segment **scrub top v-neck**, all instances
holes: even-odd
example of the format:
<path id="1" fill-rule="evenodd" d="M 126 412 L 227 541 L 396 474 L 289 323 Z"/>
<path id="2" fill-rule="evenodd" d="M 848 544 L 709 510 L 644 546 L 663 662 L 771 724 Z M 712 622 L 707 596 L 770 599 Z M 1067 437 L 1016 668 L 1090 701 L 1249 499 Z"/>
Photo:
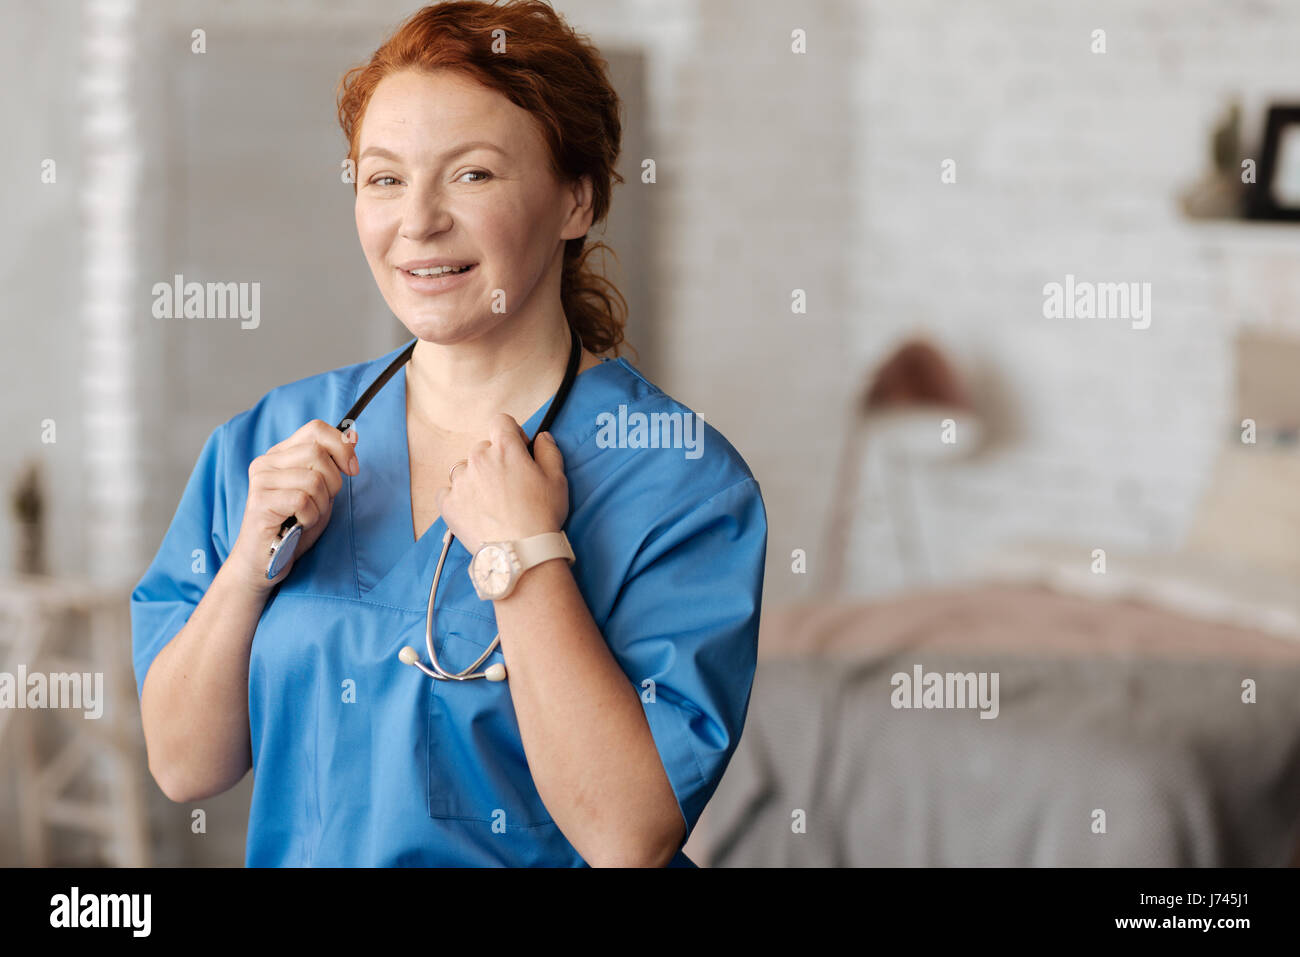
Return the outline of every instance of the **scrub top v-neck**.
<path id="1" fill-rule="evenodd" d="M 581 866 L 585 863 L 554 822 L 532 781 L 507 682 L 437 682 L 397 660 L 403 645 L 423 649 L 428 593 L 446 525 L 441 516 L 414 541 L 404 368 L 357 417 L 359 475 L 344 477 L 325 531 L 268 597 L 250 651 L 248 701 L 254 784 L 245 859 L 248 866 Z M 739 740 L 754 675 L 767 529 L 760 489 L 744 461 L 720 433 L 701 419 L 698 451 L 608 442 L 609 417 L 694 415 L 620 359 L 606 360 L 578 374 L 571 394 L 550 428 L 563 456 L 571 503 L 565 530 L 577 557 L 571 572 L 611 652 L 641 695 L 646 717 L 689 833 L 714 790 Z M 235 541 L 248 494 L 247 464 L 315 417 L 336 422 L 399 349 L 380 358 L 281 386 L 209 434 L 157 556 L 131 595 L 133 649 L 138 692 L 152 660 L 188 619 Z M 487 649 L 496 633 L 493 604 L 478 598 L 466 573 L 470 555 L 457 539 L 448 554 L 436 605 L 435 649 L 445 669 L 460 671 Z M 521 425 L 532 437 L 552 399 Z M 505 660 L 499 647 L 482 667 Z M 679 848 L 672 864 L 692 865 Z"/>
<path id="2" fill-rule="evenodd" d="M 351 486 L 352 522 L 355 531 L 354 550 L 359 595 L 392 587 L 392 574 L 406 561 L 425 563 L 431 556 L 435 564 L 446 525 L 441 514 L 417 541 L 414 536 L 409 430 L 407 424 L 407 365 L 373 398 L 369 406 L 355 422 L 359 438 L 357 453 L 363 468 L 356 477 L 345 477 Z M 554 398 L 549 399 L 521 424 L 526 434 L 532 438 Z M 468 562 L 468 553 L 457 539 L 449 552 L 443 578 L 449 576 L 453 560 Z M 400 420 L 400 430 L 389 427 Z M 376 433 L 372 449 L 370 441 L 372 431 Z M 404 503 L 405 508 L 393 507 L 395 503 Z M 427 592 L 421 606 L 427 607 Z M 429 565 L 430 582 L 434 565 Z M 399 597 L 410 598 L 404 591 Z"/>

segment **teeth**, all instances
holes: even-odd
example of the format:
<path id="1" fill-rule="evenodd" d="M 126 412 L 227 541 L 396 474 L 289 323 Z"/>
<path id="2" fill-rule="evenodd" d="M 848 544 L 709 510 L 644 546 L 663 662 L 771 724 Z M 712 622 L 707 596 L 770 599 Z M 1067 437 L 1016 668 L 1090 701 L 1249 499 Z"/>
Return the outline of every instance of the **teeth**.
<path id="1" fill-rule="evenodd" d="M 408 271 L 413 275 L 422 277 L 439 276 L 448 273 L 458 273 L 468 269 L 470 266 L 460 267 L 449 267 L 434 267 L 410 270 Z"/>

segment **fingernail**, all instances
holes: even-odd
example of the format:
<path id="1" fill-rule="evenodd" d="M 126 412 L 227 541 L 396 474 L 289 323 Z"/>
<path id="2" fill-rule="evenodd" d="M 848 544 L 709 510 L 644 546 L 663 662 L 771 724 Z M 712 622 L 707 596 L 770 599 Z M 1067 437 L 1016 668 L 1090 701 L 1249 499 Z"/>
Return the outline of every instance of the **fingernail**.
<path id="1" fill-rule="evenodd" d="M 349 461 L 349 473 L 355 476 L 359 471 L 359 462 L 356 456 L 354 454 Z"/>

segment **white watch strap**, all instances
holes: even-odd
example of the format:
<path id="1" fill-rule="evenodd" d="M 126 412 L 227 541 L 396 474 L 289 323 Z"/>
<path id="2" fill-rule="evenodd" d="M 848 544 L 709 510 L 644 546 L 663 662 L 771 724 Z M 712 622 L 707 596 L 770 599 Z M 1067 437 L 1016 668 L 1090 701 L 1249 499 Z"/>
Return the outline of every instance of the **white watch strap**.
<path id="1" fill-rule="evenodd" d="M 521 567 L 521 572 L 541 563 L 556 558 L 565 558 L 572 564 L 576 559 L 564 531 L 559 531 L 535 535 L 512 543 Z"/>

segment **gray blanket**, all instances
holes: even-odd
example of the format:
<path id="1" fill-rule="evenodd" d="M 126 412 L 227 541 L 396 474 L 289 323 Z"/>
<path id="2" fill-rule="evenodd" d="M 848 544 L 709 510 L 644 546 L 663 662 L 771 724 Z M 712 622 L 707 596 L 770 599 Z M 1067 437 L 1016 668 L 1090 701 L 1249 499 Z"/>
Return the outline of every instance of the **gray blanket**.
<path id="1" fill-rule="evenodd" d="M 995 589 L 939 594 L 823 615 L 810 636 L 807 611 L 773 615 L 770 627 L 784 629 L 785 646 L 761 659 L 747 721 L 738 750 L 686 850 L 703 866 L 1250 866 L 1292 864 L 1300 841 L 1300 650 L 1273 639 L 1134 606 L 1052 595 L 1040 590 Z M 912 676 L 918 664 L 927 672 L 998 674 L 998 716 L 981 719 L 979 708 L 901 708 L 898 672 Z M 1244 678 L 1256 683 L 1256 703 L 1242 702 Z M 799 645 L 800 657 L 781 657 Z"/>

